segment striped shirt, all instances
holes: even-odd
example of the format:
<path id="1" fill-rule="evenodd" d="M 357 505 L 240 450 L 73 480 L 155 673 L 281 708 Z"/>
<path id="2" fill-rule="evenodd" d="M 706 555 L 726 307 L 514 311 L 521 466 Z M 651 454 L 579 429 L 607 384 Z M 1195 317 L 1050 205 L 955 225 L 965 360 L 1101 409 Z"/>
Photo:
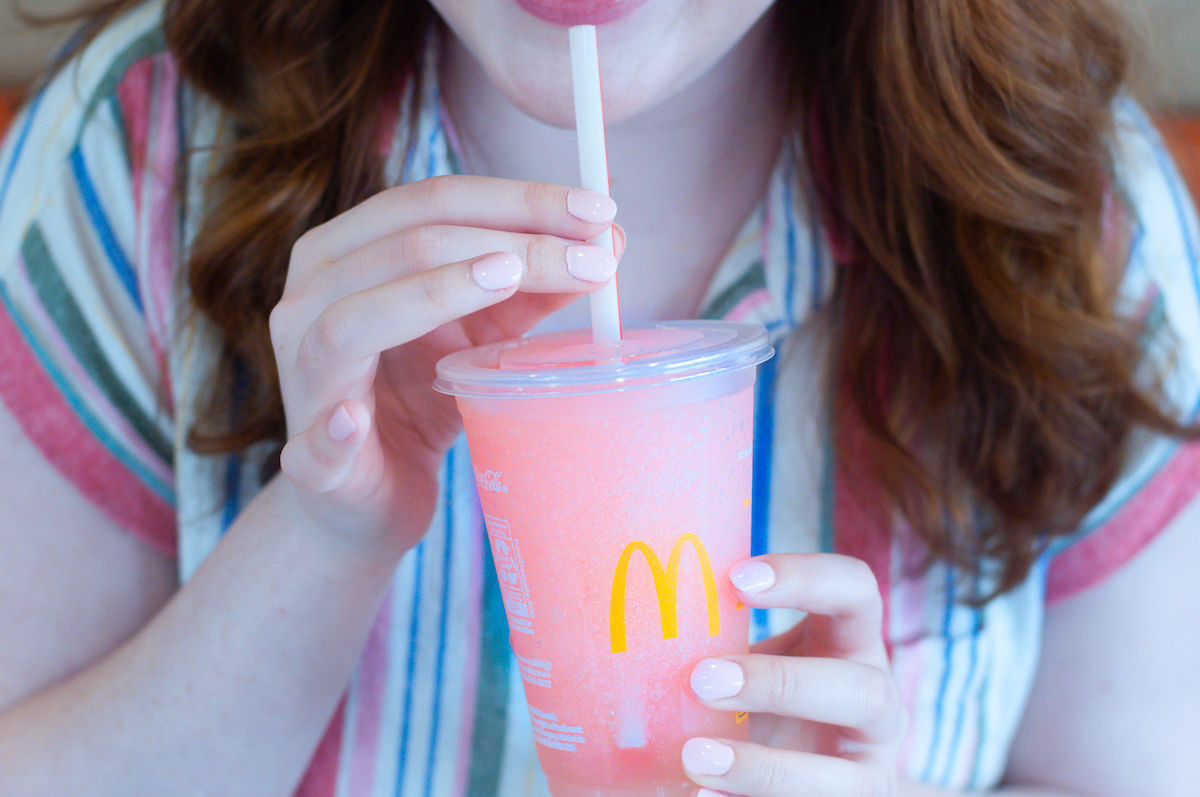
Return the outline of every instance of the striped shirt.
<path id="1" fill-rule="evenodd" d="M 217 334 L 191 310 L 180 268 L 199 221 L 209 147 L 224 135 L 218 110 L 182 81 L 162 39 L 160 4 L 141 5 L 102 33 L 17 117 L 0 154 L 0 397 L 52 463 L 121 527 L 163 551 L 177 552 L 181 576 L 188 578 L 257 490 L 263 447 L 224 457 L 200 457 L 184 445 L 201 386 L 219 351 Z M 785 156 L 777 164 L 767 191 L 708 285 L 703 316 L 760 323 L 769 331 L 778 355 L 761 367 L 756 392 L 752 542 L 753 552 L 838 550 L 869 562 L 885 595 L 885 636 L 911 723 L 900 758 L 903 775 L 944 787 L 982 790 L 999 783 L 1036 666 L 1044 607 L 1102 580 L 1138 552 L 1200 489 L 1200 448 L 1143 432 L 1116 488 L 1090 514 L 1080 532 L 1043 557 L 1024 584 L 980 608 L 959 600 L 985 587 L 943 564 L 918 572 L 922 551 L 902 529 L 880 523 L 865 510 L 854 481 L 835 464 L 820 369 L 829 341 L 819 310 L 829 299 L 836 257 L 827 234 L 797 188 L 799 164 Z M 436 514 L 426 538 L 403 559 L 349 685 L 298 792 L 306 797 L 546 795 L 479 509 L 468 452 L 461 440 L 445 457 Z M 1200 409 L 1200 227 L 1181 181 L 1149 121 L 1133 103 L 1119 104 L 1118 179 L 1129 210 L 1130 254 L 1121 294 L 1129 309 L 1152 319 L 1149 357 L 1164 368 L 1168 398 L 1189 418 Z M 385 169 L 391 184 L 457 171 L 458 161 L 434 81 L 424 87 L 414 137 L 401 138 L 410 120 L 400 119 Z M 756 639 L 781 631 L 797 619 L 792 612 L 753 610 L 752 633 Z"/>

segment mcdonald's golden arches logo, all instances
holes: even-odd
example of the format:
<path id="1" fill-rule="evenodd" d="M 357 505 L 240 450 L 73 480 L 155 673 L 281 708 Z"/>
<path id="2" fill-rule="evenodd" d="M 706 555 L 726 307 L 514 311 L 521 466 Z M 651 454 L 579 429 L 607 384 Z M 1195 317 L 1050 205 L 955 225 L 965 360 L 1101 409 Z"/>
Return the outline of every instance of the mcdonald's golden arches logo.
<path id="1" fill-rule="evenodd" d="M 610 607 L 610 632 L 611 650 L 615 653 L 627 651 L 625 613 L 627 575 L 631 557 L 636 550 L 642 552 L 649 567 L 657 595 L 663 640 L 678 637 L 677 617 L 678 570 L 684 544 L 691 543 L 698 559 L 706 595 L 708 623 L 710 636 L 720 634 L 719 610 L 715 580 L 710 561 L 701 540 L 694 533 L 685 533 L 678 538 L 673 547 L 665 570 L 653 549 L 644 542 L 636 541 L 629 543 L 622 552 L 615 569 Z"/>

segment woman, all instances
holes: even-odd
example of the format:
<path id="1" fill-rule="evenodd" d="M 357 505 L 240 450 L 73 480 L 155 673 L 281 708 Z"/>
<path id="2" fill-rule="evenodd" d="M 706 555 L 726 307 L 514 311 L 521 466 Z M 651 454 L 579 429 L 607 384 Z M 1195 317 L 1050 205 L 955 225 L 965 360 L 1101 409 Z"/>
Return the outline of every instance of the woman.
<path id="1" fill-rule="evenodd" d="M 756 712 L 751 744 L 692 739 L 680 755 L 704 795 L 928 795 L 980 790 L 1049 797 L 1195 794 L 1200 641 L 1186 631 L 1200 589 L 1186 567 L 1200 552 L 1194 431 L 1200 369 L 1195 216 L 1144 117 L 1118 93 L 1124 61 L 1115 20 L 1094 2 L 776 2 L 505 0 L 357 3 L 174 0 L 165 6 L 119 2 L 97 17 L 95 34 L 32 102 L 5 144 L 0 202 L 4 434 L 12 448 L 3 469 L 0 764 L 5 792 L 24 794 L 516 794 L 543 788 L 484 558 L 471 474 L 453 405 L 429 389 L 435 360 L 454 349 L 541 328 L 585 324 L 575 299 L 611 279 L 617 262 L 583 242 L 612 225 L 613 203 L 571 187 L 576 170 L 564 25 L 592 21 L 600 27 L 613 192 L 621 208 L 621 292 L 627 321 L 706 314 L 761 322 L 780 352 L 760 376 L 755 557 L 729 574 L 755 612 L 755 653 L 696 665 L 692 688 L 713 707 Z"/>

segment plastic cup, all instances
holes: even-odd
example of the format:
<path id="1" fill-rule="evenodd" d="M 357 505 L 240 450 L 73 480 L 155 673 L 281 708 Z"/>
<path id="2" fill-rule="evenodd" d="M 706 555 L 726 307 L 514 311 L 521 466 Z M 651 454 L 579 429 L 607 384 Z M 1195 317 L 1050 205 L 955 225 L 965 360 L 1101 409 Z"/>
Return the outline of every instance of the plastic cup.
<path id="1" fill-rule="evenodd" d="M 681 747 L 692 736 L 746 739 L 746 717 L 703 707 L 690 690 L 690 672 L 702 658 L 747 651 L 749 610 L 739 603 L 726 574 L 730 565 L 749 556 L 755 366 L 773 354 L 764 330 L 754 325 L 695 321 L 665 323 L 626 331 L 620 345 L 593 344 L 590 330 L 536 336 L 460 351 L 438 362 L 435 389 L 455 396 L 463 418 L 484 516 L 541 763 L 554 797 L 683 797 L 695 790 L 681 768 Z"/>

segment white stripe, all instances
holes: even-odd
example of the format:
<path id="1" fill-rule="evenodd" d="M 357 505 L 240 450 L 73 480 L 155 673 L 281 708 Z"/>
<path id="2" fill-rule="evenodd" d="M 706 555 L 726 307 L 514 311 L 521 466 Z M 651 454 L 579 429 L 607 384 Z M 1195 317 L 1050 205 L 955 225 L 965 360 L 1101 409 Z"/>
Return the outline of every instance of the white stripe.
<path id="1" fill-rule="evenodd" d="M 63 171 L 69 172 L 68 157 L 83 122 L 85 106 L 79 99 L 91 97 L 114 59 L 142 35 L 156 27 L 160 23 L 161 2 L 151 2 L 136 7 L 117 23 L 108 27 L 89 44 L 70 66 L 62 71 L 44 88 L 42 100 L 25 139 L 23 152 L 14 169 L 11 183 L 0 210 L 0 268 L 7 268 L 18 252 L 23 234 L 41 209 L 46 196 L 58 183 Z M 12 135 L 7 138 L 0 155 L 4 170 L 0 175 L 6 174 L 12 159 L 18 136 Z M 23 116 L 14 122 L 13 130 L 19 131 L 25 122 Z"/>
<path id="2" fill-rule="evenodd" d="M 413 611 L 413 596 L 418 587 L 415 583 L 416 550 L 412 550 L 403 558 L 394 578 L 391 599 L 392 621 L 388 643 L 388 671 L 380 710 L 379 747 L 377 751 L 373 797 L 393 797 L 396 793 L 399 742 L 404 714 L 408 675 L 409 640 Z"/>

